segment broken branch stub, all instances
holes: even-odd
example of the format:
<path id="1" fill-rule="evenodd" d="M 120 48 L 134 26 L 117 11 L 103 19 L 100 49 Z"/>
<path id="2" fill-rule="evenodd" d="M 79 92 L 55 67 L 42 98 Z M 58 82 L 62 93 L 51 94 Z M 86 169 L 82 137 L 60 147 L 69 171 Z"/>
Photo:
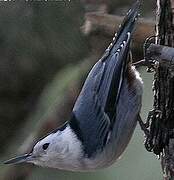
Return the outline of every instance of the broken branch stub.
<path id="1" fill-rule="evenodd" d="M 146 53 L 146 59 L 157 61 L 161 63 L 165 63 L 163 64 L 168 66 L 170 65 L 174 65 L 174 48 L 166 46 L 155 44 L 150 44 L 150 45 L 147 50 Z"/>

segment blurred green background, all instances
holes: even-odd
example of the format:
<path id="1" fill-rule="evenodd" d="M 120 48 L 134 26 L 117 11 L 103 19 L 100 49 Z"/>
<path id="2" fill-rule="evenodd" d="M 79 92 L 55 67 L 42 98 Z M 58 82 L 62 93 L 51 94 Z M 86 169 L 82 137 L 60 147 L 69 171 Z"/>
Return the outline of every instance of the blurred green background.
<path id="1" fill-rule="evenodd" d="M 112 38 L 108 37 L 104 37 L 99 34 L 93 34 L 92 38 L 82 32 L 82 27 L 85 21 L 85 13 L 89 12 L 105 10 L 108 14 L 124 15 L 134 0 L 102 0 L 98 1 L 90 0 L 58 1 L 53 2 L 25 1 L 20 0 L 12 2 L 0 2 L 0 92 L 0 141 L 1 145 L 0 152 L 0 160 L 2 161 L 12 156 L 29 151 L 37 140 L 46 133 L 50 131 L 68 119 L 71 110 L 89 69 L 100 56 Z M 145 151 L 143 143 L 144 139 L 143 134 L 138 125 L 135 133 L 126 151 L 118 162 L 109 168 L 95 172 L 85 173 L 78 173 L 66 172 L 52 169 L 42 168 L 24 164 L 15 166 L 0 165 L 0 179 L 7 180 L 32 180 L 39 179 L 46 180 L 50 179 L 73 180 L 89 179 L 132 180 L 153 180 L 162 179 L 160 165 L 160 161 L 152 154 Z M 144 81 L 144 93 L 142 113 L 143 119 L 146 119 L 148 111 L 151 109 L 152 103 L 152 87 L 153 74 L 148 74 L 144 68 L 138 68 Z M 155 1 L 148 0 L 143 3 L 141 16 L 150 19 L 155 19 Z M 139 51 L 138 48 L 133 51 Z M 103 41 L 102 45 L 99 42 Z"/>

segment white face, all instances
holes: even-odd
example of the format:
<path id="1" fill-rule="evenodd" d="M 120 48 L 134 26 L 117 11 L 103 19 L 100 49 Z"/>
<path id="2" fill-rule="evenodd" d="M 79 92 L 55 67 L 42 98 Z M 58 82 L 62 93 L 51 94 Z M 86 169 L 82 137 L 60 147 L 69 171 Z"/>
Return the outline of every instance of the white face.
<path id="1" fill-rule="evenodd" d="M 41 140 L 35 145 L 33 149 L 31 161 L 29 160 L 28 162 L 34 163 L 34 164 L 42 166 L 49 166 L 50 162 L 55 161 L 55 157 L 57 160 L 62 157 L 62 153 L 63 155 L 67 149 L 67 145 L 64 141 L 61 135 L 61 131 L 49 135 L 43 139 Z"/>
<path id="2" fill-rule="evenodd" d="M 72 131 L 68 125 L 63 131 L 58 131 L 49 135 L 40 141 L 34 146 L 30 161 L 29 159 L 26 161 L 40 166 L 42 166 L 70 170 L 77 169 L 80 165 L 80 157 L 82 157 L 82 149 L 80 141 L 76 138 L 76 136 Z"/>
<path id="3" fill-rule="evenodd" d="M 28 154 L 24 154 L 24 155 L 13 158 L 5 162 L 5 164 L 15 164 L 25 162 L 36 164 L 36 165 L 49 167 L 61 169 L 72 170 L 77 170 L 82 167 L 82 162 L 81 162 L 83 155 L 83 151 L 81 142 L 78 139 L 75 134 L 68 125 L 66 128 L 62 130 L 58 130 L 58 131 L 49 135 L 38 142 L 34 147 L 32 152 Z"/>

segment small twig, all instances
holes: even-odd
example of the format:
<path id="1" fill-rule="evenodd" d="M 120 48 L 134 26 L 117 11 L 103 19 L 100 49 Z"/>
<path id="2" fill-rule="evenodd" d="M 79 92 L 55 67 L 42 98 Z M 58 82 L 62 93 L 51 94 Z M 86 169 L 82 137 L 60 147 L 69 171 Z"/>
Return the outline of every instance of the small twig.
<path id="1" fill-rule="evenodd" d="M 134 63 L 131 63 L 135 66 L 146 66 L 147 64 L 145 60 L 146 59 L 143 59 Z"/>

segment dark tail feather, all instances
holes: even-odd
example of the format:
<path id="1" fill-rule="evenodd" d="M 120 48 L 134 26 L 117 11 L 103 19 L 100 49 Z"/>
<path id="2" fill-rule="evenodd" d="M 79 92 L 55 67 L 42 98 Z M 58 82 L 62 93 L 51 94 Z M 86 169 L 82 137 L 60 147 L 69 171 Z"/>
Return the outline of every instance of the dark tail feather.
<path id="1" fill-rule="evenodd" d="M 112 119 L 115 113 L 115 111 L 120 92 L 120 91 L 122 84 L 129 59 L 130 46 L 133 30 L 134 32 L 135 27 L 135 23 L 138 17 L 138 13 L 140 5 L 140 1 L 137 1 L 128 12 L 125 18 L 124 19 L 122 24 L 116 36 L 112 46 L 108 51 L 108 55 L 102 60 L 110 64 L 111 63 L 112 64 L 113 72 L 110 88 L 107 98 L 106 104 L 105 106 L 105 110 L 111 119 Z M 112 55 L 113 55 L 113 54 L 117 54 L 114 59 Z"/>
<path id="2" fill-rule="evenodd" d="M 141 4 L 139 0 L 137 0 L 132 6 L 128 12 L 127 13 L 118 31 L 113 39 L 113 41 L 110 45 L 106 50 L 102 58 L 103 61 L 107 58 L 109 54 L 111 54 L 115 53 L 118 49 L 121 43 L 123 43 L 127 37 L 127 33 L 130 32 L 130 36 L 131 36 L 134 30 L 136 20 L 137 20 L 139 13 L 139 9 Z"/>

